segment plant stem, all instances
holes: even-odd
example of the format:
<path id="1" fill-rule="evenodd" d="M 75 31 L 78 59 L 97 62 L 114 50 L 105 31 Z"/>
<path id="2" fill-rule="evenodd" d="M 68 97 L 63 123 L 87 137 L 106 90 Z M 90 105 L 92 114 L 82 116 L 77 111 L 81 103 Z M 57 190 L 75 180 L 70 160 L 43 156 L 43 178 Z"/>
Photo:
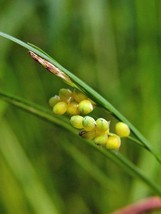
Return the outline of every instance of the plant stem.
<path id="1" fill-rule="evenodd" d="M 57 125 L 69 131 L 74 134 L 78 133 L 67 123 L 67 120 L 63 120 L 62 117 L 58 118 L 54 116 L 52 116 L 45 110 L 37 105 L 25 101 L 17 97 L 12 96 L 0 91 L 0 95 L 2 99 L 15 106 L 28 112 L 49 122 Z M 157 194 L 161 197 L 161 190 L 159 186 L 158 186 L 152 181 L 148 178 L 132 163 L 127 159 L 120 154 L 121 153 L 111 152 L 106 150 L 101 147 L 99 147 L 93 143 L 94 142 L 84 140 L 87 144 L 87 142 L 98 151 L 102 153 L 105 157 L 110 159 L 111 160 L 116 164 L 126 170 L 126 172 L 134 177 L 138 178 L 141 180 L 148 186 Z"/>
<path id="2" fill-rule="evenodd" d="M 0 36 L 1 36 L 10 40 L 33 52 L 37 54 L 38 54 L 39 57 L 41 57 L 51 63 L 67 75 L 75 84 L 78 87 L 83 91 L 89 95 L 96 103 L 108 111 L 115 117 L 121 121 L 125 122 L 129 127 L 134 135 L 140 142 L 144 147 L 146 149 L 154 155 L 154 156 L 161 165 L 161 158 L 152 147 L 150 144 L 138 130 L 124 117 L 121 113 L 99 94 L 89 86 L 69 71 L 62 66 L 56 61 L 46 53 L 42 50 L 34 45 L 28 44 L 20 40 L 2 32 L 0 32 Z"/>

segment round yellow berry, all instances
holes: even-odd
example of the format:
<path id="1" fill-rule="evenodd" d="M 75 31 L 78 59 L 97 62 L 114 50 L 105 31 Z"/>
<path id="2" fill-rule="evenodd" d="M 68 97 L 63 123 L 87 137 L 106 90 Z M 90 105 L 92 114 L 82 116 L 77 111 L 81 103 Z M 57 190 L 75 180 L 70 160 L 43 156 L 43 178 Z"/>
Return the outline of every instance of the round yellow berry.
<path id="1" fill-rule="evenodd" d="M 79 135 L 84 138 L 88 140 L 93 140 L 95 137 L 96 136 L 95 131 L 86 131 L 84 130 L 80 132 Z"/>
<path id="2" fill-rule="evenodd" d="M 110 135 L 112 136 L 109 136 L 105 144 L 106 148 L 110 150 L 118 150 L 120 148 L 121 144 L 121 140 L 119 136 L 115 135 Z"/>
<path id="3" fill-rule="evenodd" d="M 70 102 L 72 98 L 72 91 L 69 89 L 68 89 L 63 88 L 59 90 L 59 96 L 62 101 L 66 102 Z"/>
<path id="4" fill-rule="evenodd" d="M 93 111 L 93 107 L 92 103 L 88 100 L 84 100 L 79 103 L 78 108 L 81 114 L 87 114 Z"/>
<path id="5" fill-rule="evenodd" d="M 104 135 L 108 135 L 109 133 L 109 129 L 105 131 L 98 131 L 96 126 L 96 136 Z"/>
<path id="6" fill-rule="evenodd" d="M 108 137 L 108 135 L 106 134 L 102 135 L 101 135 L 94 138 L 94 142 L 98 145 L 105 145 L 107 141 Z"/>
<path id="7" fill-rule="evenodd" d="M 98 118 L 96 121 L 96 127 L 97 131 L 104 132 L 108 130 L 109 130 L 109 124 L 111 123 L 103 118 Z"/>
<path id="8" fill-rule="evenodd" d="M 75 101 L 79 103 L 80 102 L 83 100 L 87 99 L 87 96 L 78 90 L 76 89 L 74 89 L 73 92 L 73 97 Z"/>
<path id="9" fill-rule="evenodd" d="M 83 117 L 79 115 L 74 115 L 76 116 L 72 116 L 70 120 L 72 126 L 78 129 L 82 129 L 83 127 L 82 122 L 84 118 Z"/>
<path id="10" fill-rule="evenodd" d="M 94 119 L 95 118 L 93 118 L 89 116 L 85 116 L 82 122 L 83 126 L 83 128 L 87 131 L 91 131 L 95 129 L 96 123 Z"/>
<path id="11" fill-rule="evenodd" d="M 49 99 L 49 105 L 52 107 L 57 103 L 60 101 L 60 97 L 57 95 L 54 96 Z"/>
<path id="12" fill-rule="evenodd" d="M 67 103 L 66 103 L 62 101 L 58 102 L 58 103 L 54 105 L 53 110 L 54 113 L 58 115 L 63 115 L 67 110 Z"/>
<path id="13" fill-rule="evenodd" d="M 120 136 L 121 137 L 128 137 L 130 134 L 130 130 L 127 124 L 126 124 L 122 122 L 118 122 L 115 127 L 116 134 Z"/>
<path id="14" fill-rule="evenodd" d="M 70 103 L 69 102 L 67 109 L 67 113 L 70 115 L 79 115 L 80 111 L 79 113 L 78 104 L 78 103 L 74 101 Z"/>

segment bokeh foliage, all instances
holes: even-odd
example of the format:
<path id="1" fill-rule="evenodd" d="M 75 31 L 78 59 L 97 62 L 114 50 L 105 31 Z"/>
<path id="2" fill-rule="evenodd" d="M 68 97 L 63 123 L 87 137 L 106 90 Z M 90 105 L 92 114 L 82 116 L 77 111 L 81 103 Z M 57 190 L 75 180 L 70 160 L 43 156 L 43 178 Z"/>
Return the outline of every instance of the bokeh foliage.
<path id="1" fill-rule="evenodd" d="M 69 1 L 62 0 L 20 1 L 1 1 L 0 14 L 0 30 L 38 46 L 45 50 L 64 66 L 98 91 L 123 113 L 150 141 L 159 153 L 160 147 L 161 112 L 160 85 L 161 78 L 160 69 L 161 18 L 160 14 L 161 4 L 159 0 L 151 1 L 129 1 L 125 0 L 115 1 L 111 0 Z M 150 190 L 138 180 L 133 179 L 109 160 L 68 132 L 41 120 L 1 101 L 0 106 L 0 167 L 1 171 L 0 184 L 0 213 L 75 213 L 79 214 L 102 213 L 107 213 L 122 206 L 148 196 L 152 194 Z M 45 71 L 42 67 L 33 62 L 26 51 L 20 47 L 8 41 L 0 38 L 0 89 L 32 101 L 49 109 L 48 104 L 48 99 L 58 92 L 59 88 L 66 86 L 63 82 Z M 120 151 L 122 153 L 141 168 L 150 178 L 160 184 L 160 170 L 156 160 L 145 151 L 126 140 Z M 100 111 L 95 112 L 96 116 L 103 116 L 110 119 L 108 113 Z"/>

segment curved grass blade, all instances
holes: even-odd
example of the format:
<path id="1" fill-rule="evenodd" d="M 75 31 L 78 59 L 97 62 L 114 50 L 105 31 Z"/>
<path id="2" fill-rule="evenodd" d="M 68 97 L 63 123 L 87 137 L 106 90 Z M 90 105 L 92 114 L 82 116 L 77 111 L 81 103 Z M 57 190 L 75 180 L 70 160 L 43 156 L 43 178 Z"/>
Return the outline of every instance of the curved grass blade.
<path id="1" fill-rule="evenodd" d="M 35 104 L 27 101 L 18 97 L 10 95 L 1 91 L 0 90 L 0 95 L 1 99 L 19 108 L 24 110 L 25 111 L 29 112 L 34 115 L 47 121 L 53 124 L 53 123 L 60 127 L 61 127 L 73 133 L 77 133 L 76 132 L 70 125 L 69 127 L 68 120 L 66 118 L 62 118 L 61 116 L 61 120 L 57 115 L 57 117 L 50 114 L 50 112 L 43 108 L 38 105 Z"/>
<path id="2" fill-rule="evenodd" d="M 141 133 L 124 117 L 121 113 L 99 94 L 93 89 L 66 69 L 62 66 L 56 61 L 51 57 L 50 57 L 43 52 L 38 50 L 38 48 L 36 48 L 32 45 L 27 44 L 24 42 L 20 40 L 2 32 L 0 32 L 0 36 L 1 36 L 10 40 L 33 52 L 37 54 L 40 58 L 41 57 L 46 60 L 52 64 L 61 71 L 65 73 L 74 83 L 74 84 L 86 93 L 99 105 L 108 111 L 115 117 L 121 121 L 125 122 L 129 127 L 134 135 L 147 150 L 153 154 L 157 161 L 161 164 L 161 159 L 160 154 L 157 154 L 157 153 L 151 145 Z"/>
<path id="3" fill-rule="evenodd" d="M 36 214 L 42 213 L 49 214 L 58 214 L 60 213 L 56 204 L 48 193 L 41 180 L 38 176 L 36 171 L 31 162 L 27 156 L 21 145 L 16 137 L 5 120 L 2 119 L 1 129 L 0 130 L 1 140 L 0 147 L 0 151 L 7 164 L 10 168 L 20 184 L 20 185 L 22 189 L 30 206 Z"/>
<path id="4" fill-rule="evenodd" d="M 52 61 L 52 57 L 49 55 L 44 51 L 40 48 L 33 44 L 28 42 L 27 44 L 28 44 L 32 47 L 36 49 L 43 54 L 49 57 L 49 59 L 50 57 Z"/>
<path id="5" fill-rule="evenodd" d="M 117 165 L 123 168 L 126 172 L 134 177 L 138 178 L 144 182 L 154 193 L 159 195 L 160 197 L 161 195 L 161 188 L 158 186 L 152 181 L 144 175 L 141 170 L 137 168 L 134 164 L 124 157 L 119 153 L 111 152 L 99 147 L 92 142 L 90 141 L 85 141 L 87 142 L 98 151 L 101 153 L 107 158 L 111 160 Z M 0 96 L 3 100 L 32 114 L 40 118 L 49 122 L 57 125 L 69 131 L 74 134 L 76 134 L 76 133 L 72 127 L 64 120 L 62 120 L 62 117 L 59 119 L 52 116 L 45 110 L 37 105 L 25 101 L 20 98 L 9 95 L 1 91 L 0 92 Z"/>

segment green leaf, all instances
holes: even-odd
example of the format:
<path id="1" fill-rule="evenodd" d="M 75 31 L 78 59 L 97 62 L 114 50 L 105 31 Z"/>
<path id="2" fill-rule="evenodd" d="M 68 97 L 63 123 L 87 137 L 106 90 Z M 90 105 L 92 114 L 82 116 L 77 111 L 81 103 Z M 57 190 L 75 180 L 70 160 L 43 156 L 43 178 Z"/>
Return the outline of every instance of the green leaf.
<path id="1" fill-rule="evenodd" d="M 73 74 L 62 66 L 56 61 L 51 57 L 43 51 L 37 47 L 33 45 L 28 44 L 24 42 L 5 33 L 1 32 L 0 31 L 0 36 L 1 36 L 10 40 L 35 53 L 39 56 L 51 63 L 63 72 L 69 77 L 71 78 L 71 79 L 75 84 L 75 85 L 83 91 L 100 106 L 107 110 L 107 111 L 111 112 L 111 114 L 119 120 L 125 122 L 129 127 L 136 138 L 138 140 L 134 140 L 135 143 L 140 144 L 137 142 L 140 142 L 144 147 L 146 149 L 151 152 L 151 155 L 152 153 L 160 164 L 161 164 L 161 159 L 160 154 L 157 154 L 157 153 L 153 148 L 151 145 L 143 135 L 126 119 L 119 111 L 99 94 L 89 86 L 78 78 Z"/>
<path id="2" fill-rule="evenodd" d="M 30 102 L 28 102 L 20 98 L 16 97 L 13 96 L 0 91 L 0 97 L 5 101 L 28 112 L 49 122 L 59 126 L 62 128 L 67 130 L 71 132 L 71 134 L 77 134 L 74 130 L 70 125 L 66 119 L 66 121 L 61 118 L 63 117 L 58 118 L 54 116 L 53 116 L 44 109 Z M 161 196 L 161 188 L 148 178 L 144 175 L 145 174 L 126 158 L 121 155 L 120 153 L 112 152 L 108 151 L 103 148 L 99 147 L 92 142 L 90 141 L 84 141 L 90 144 L 89 145 L 93 147 L 107 158 L 111 160 L 117 165 L 123 168 L 126 172 L 134 177 L 138 178 L 144 182 L 147 186 L 153 190 L 153 192 Z"/>
<path id="3" fill-rule="evenodd" d="M 29 112 L 34 115 L 38 117 L 48 121 L 48 122 L 56 124 L 56 125 L 64 128 L 69 131 L 73 133 L 76 133 L 74 129 L 70 126 L 69 127 L 68 120 L 66 118 L 58 117 L 51 115 L 51 113 L 45 109 L 31 102 L 29 102 L 21 98 L 14 96 L 8 94 L 0 91 L 0 95 L 1 99 L 2 99 L 15 106 L 28 112 Z"/>

